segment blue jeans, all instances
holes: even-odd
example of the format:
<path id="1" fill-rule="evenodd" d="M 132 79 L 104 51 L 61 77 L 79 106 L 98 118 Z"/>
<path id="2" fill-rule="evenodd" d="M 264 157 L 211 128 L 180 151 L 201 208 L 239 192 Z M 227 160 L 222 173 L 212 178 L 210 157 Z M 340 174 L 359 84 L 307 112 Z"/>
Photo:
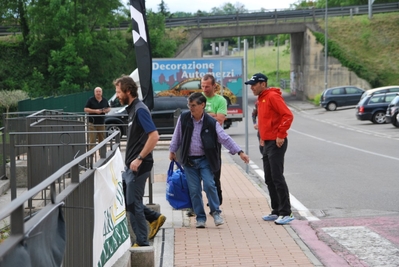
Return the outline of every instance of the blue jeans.
<path id="1" fill-rule="evenodd" d="M 208 203 L 210 208 L 211 214 L 214 212 L 220 213 L 219 205 L 220 205 L 217 191 L 214 179 L 214 176 L 211 170 L 208 160 L 204 157 L 196 159 L 191 159 L 188 164 L 184 165 L 184 169 L 189 189 L 190 196 L 197 221 L 206 221 L 206 214 L 204 208 L 202 196 L 202 188 L 201 181 L 202 181 L 204 190 L 208 199 Z"/>
<path id="2" fill-rule="evenodd" d="M 125 168 L 125 172 L 122 173 L 122 176 L 125 187 L 125 194 L 126 208 L 129 215 L 130 222 L 133 230 L 136 236 L 136 243 L 141 246 L 149 246 L 148 237 L 148 230 L 147 223 L 145 215 L 145 206 L 143 203 L 143 199 L 145 188 L 146 180 L 150 175 L 150 171 L 148 171 L 148 168 L 141 168 L 144 166 L 140 166 L 140 170 L 139 173 L 134 172 L 126 167 Z"/>

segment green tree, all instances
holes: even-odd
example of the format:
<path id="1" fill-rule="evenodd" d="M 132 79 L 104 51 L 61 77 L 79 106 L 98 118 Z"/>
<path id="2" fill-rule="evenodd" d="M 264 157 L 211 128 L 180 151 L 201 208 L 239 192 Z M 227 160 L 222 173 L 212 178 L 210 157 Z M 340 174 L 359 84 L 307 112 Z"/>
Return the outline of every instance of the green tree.
<path id="1" fill-rule="evenodd" d="M 192 17 L 196 15 L 188 12 L 183 12 L 179 11 L 174 13 L 173 12 L 172 17 L 175 18 L 188 17 Z"/>
<path id="2" fill-rule="evenodd" d="M 160 12 L 163 16 L 168 17 L 170 16 L 170 12 L 168 10 L 167 4 L 163 1 L 165 0 L 161 0 L 161 2 L 158 6 L 159 14 Z"/>
<path id="3" fill-rule="evenodd" d="M 211 10 L 210 14 L 213 15 L 235 14 L 238 13 L 247 13 L 248 11 L 249 10 L 245 9 L 245 5 L 239 2 L 235 2 L 237 3 L 234 5 L 231 3 L 224 3 L 222 6 L 218 7 L 213 7 Z"/>
<path id="4" fill-rule="evenodd" d="M 33 1 L 21 0 L 25 6 L 29 32 L 25 39 L 19 37 L 22 35 L 11 36 L 5 41 L 0 41 L 0 49 L 5 52 L 0 54 L 0 61 L 5 64 L 0 64 L 0 90 L 20 89 L 26 91 L 32 97 L 68 94 L 85 90 L 92 90 L 95 86 L 112 87 L 112 80 L 123 74 L 128 74 L 137 67 L 131 28 L 127 31 L 117 30 L 120 22 L 130 19 L 130 12 L 120 4 L 119 0 L 96 0 L 92 1 L 76 0 L 39 0 Z M 170 38 L 164 24 L 165 14 L 149 12 L 147 19 L 152 50 L 154 57 L 172 57 L 183 38 L 178 39 Z M 0 19 L 11 21 L 18 18 L 18 1 L 5 0 L 0 2 Z"/>
<path id="5" fill-rule="evenodd" d="M 31 3 L 29 10 L 29 16 L 31 20 L 29 39 L 28 43 L 30 55 L 32 62 L 37 62 L 34 66 L 37 77 L 44 76 L 40 90 L 30 90 L 31 95 L 36 97 L 38 93 L 48 95 L 72 93 L 98 85 L 103 86 L 115 77 L 120 75 L 119 66 L 115 67 L 114 61 L 118 62 L 124 58 L 123 51 L 127 45 L 125 39 L 116 31 L 110 32 L 108 28 L 117 25 L 120 16 L 116 15 L 120 10 L 121 5 L 119 0 L 103 1 L 98 0 L 92 1 L 86 1 L 76 0 L 72 1 L 41 0 Z"/>
<path id="6" fill-rule="evenodd" d="M 178 43 L 173 38 L 168 38 L 165 29 L 165 17 L 162 13 L 158 13 L 148 12 L 147 15 L 147 22 L 148 26 L 151 30 L 149 33 L 150 37 L 152 57 L 156 58 L 167 57 L 173 57 L 177 49 Z"/>
<path id="7" fill-rule="evenodd" d="M 9 90 L 11 91 L 6 90 L 2 90 L 1 92 L 0 90 L 0 107 L 6 108 L 5 109 L 7 114 L 7 118 L 8 118 L 8 114 L 11 108 L 17 106 L 19 101 L 29 98 L 27 93 L 21 90 Z"/>
<path id="8" fill-rule="evenodd" d="M 23 40 L 26 42 L 28 40 L 29 30 L 27 11 L 27 0 L 2 0 L 0 3 L 0 23 L 4 25 L 19 25 L 20 29 L 22 33 Z M 28 48 L 24 46 L 25 50 Z"/>

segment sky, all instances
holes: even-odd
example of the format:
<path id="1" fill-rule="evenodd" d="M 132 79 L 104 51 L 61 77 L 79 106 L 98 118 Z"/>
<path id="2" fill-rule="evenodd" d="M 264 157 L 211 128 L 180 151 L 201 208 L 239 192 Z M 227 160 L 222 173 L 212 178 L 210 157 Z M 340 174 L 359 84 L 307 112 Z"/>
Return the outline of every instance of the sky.
<path id="1" fill-rule="evenodd" d="M 248 11 L 260 11 L 261 7 L 267 10 L 282 9 L 290 8 L 290 4 L 296 3 L 297 0 L 258 0 L 243 0 L 239 1 L 213 0 L 196 0 L 192 1 L 188 0 L 164 0 L 165 4 L 167 5 L 168 11 L 172 13 L 180 11 L 184 12 L 195 13 L 199 10 L 210 12 L 213 7 L 220 7 L 227 3 L 231 3 L 235 6 L 237 2 L 243 4 Z M 152 9 L 153 12 L 158 12 L 158 7 L 162 0 L 146 0 L 146 10 Z"/>

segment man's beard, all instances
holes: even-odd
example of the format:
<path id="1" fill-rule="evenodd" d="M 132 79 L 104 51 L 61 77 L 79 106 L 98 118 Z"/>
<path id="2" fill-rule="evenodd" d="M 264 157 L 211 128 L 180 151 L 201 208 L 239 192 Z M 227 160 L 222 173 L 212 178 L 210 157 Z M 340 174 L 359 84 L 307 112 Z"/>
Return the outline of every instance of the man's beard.
<path id="1" fill-rule="evenodd" d="M 119 100 L 122 105 L 126 105 L 129 104 L 128 99 L 129 98 L 119 98 Z"/>

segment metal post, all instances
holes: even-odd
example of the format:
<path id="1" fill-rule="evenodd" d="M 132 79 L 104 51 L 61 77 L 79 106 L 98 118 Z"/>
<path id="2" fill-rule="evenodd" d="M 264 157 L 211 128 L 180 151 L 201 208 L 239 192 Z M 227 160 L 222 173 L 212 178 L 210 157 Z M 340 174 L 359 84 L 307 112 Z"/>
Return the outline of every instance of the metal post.
<path id="1" fill-rule="evenodd" d="M 4 180 L 8 179 L 6 175 L 6 144 L 6 137 L 5 139 L 6 133 L 6 128 L 4 127 L 3 126 L 0 130 L 1 131 L 2 139 L 2 147 L 3 161 L 1 163 L 3 167 L 2 172 L 4 176 L 0 179 Z M 6 122 L 4 113 L 3 116 L 3 122 Z"/>
<path id="2" fill-rule="evenodd" d="M 147 204 L 152 205 L 154 204 L 153 201 L 153 191 L 154 175 L 154 168 L 152 168 L 150 174 L 148 186 L 149 194 L 149 203 Z"/>
<path id="3" fill-rule="evenodd" d="M 17 195 L 16 186 L 16 157 L 15 148 L 16 150 L 15 143 L 15 135 L 13 134 L 9 134 L 10 141 L 9 145 L 10 163 L 10 178 L 9 176 L 10 181 L 11 195 L 11 200 L 12 200 L 16 199 Z"/>
<path id="4" fill-rule="evenodd" d="M 248 117 L 248 94 L 247 85 L 243 85 L 245 89 L 243 93 L 243 110 L 245 119 L 244 119 L 246 127 L 245 128 L 245 153 L 249 154 L 249 147 L 248 130 L 249 126 L 248 125 L 249 122 Z M 247 55 L 248 45 L 247 39 L 244 39 L 244 76 L 246 81 L 247 73 L 247 65 L 248 59 Z M 246 164 L 246 173 L 249 173 L 249 166 L 250 165 Z"/>
<path id="5" fill-rule="evenodd" d="M 279 84 L 279 35 L 277 35 L 277 64 L 276 79 L 276 83 Z"/>
<path id="6" fill-rule="evenodd" d="M 368 15 L 369 19 L 372 19 L 372 3 L 375 1 L 371 0 L 368 0 Z"/>
<path id="7" fill-rule="evenodd" d="M 253 36 L 253 46 L 254 60 L 254 67 L 256 67 L 256 61 L 255 48 L 256 48 L 255 41 L 255 36 Z"/>
<path id="8" fill-rule="evenodd" d="M 221 87 L 220 90 L 220 95 L 223 96 L 224 91 L 223 80 L 224 76 L 222 75 L 221 74 L 220 87 Z M 223 74 L 223 63 L 221 59 L 220 64 L 220 73 Z"/>
<path id="9" fill-rule="evenodd" d="M 325 78 L 325 89 L 327 89 L 328 85 L 328 40 L 327 42 L 328 38 L 328 0 L 326 0 L 325 17 L 325 54 L 325 74 L 324 72 Z"/>

